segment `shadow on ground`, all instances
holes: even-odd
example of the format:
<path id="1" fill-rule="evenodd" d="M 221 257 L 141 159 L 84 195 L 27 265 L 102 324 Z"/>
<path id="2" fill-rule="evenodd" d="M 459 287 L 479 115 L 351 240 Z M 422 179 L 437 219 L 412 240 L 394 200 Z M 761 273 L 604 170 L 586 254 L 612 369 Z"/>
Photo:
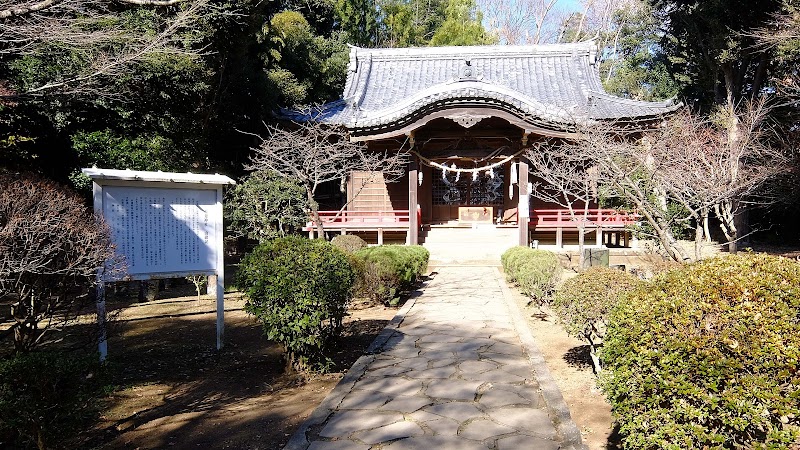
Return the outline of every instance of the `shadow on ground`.
<path id="1" fill-rule="evenodd" d="M 102 401 L 101 420 L 85 437 L 84 446 L 92 448 L 225 448 L 272 449 L 282 447 L 297 427 L 341 378 L 341 374 L 306 376 L 286 371 L 281 347 L 265 339 L 259 324 L 236 307 L 226 311 L 225 348 L 220 352 L 215 350 L 215 317 L 212 300 L 206 300 L 194 311 L 189 311 L 186 302 L 196 303 L 194 297 L 162 303 L 151 309 L 137 304 L 135 317 L 117 320 L 109 330 L 109 360 L 117 389 Z M 343 337 L 331 354 L 336 371 L 346 371 L 389 321 L 370 317 L 370 311 L 360 311 L 347 320 Z"/>
<path id="2" fill-rule="evenodd" d="M 590 345 L 581 345 L 570 348 L 564 355 L 563 358 L 570 366 L 580 369 L 592 369 L 593 365 L 590 352 Z"/>

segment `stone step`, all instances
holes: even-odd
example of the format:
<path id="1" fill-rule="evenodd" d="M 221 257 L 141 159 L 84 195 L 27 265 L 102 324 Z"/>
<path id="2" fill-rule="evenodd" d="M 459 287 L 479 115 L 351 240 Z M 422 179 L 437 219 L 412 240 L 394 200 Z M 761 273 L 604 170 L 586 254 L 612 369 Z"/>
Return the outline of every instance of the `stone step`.
<path id="1" fill-rule="evenodd" d="M 497 265 L 500 261 L 500 257 L 505 251 L 518 244 L 518 230 L 514 228 L 496 227 L 492 225 L 482 225 L 473 228 L 467 227 L 433 227 L 424 230 L 421 236 L 421 242 L 431 253 L 431 261 L 440 264 L 460 264 Z"/>
<path id="2" fill-rule="evenodd" d="M 481 261 L 489 261 L 499 263 L 501 255 L 508 249 L 514 246 L 516 243 L 505 243 L 503 244 L 485 245 L 473 244 L 425 244 L 424 247 L 430 251 L 430 257 L 431 261 L 450 262 Z"/>
<path id="3" fill-rule="evenodd" d="M 457 243 L 462 244 L 473 243 L 480 244 L 503 243 L 510 240 L 515 242 L 518 233 L 516 229 L 511 229 L 501 228 L 497 229 L 491 228 L 431 228 L 433 229 L 423 231 L 422 236 L 425 243 Z"/>

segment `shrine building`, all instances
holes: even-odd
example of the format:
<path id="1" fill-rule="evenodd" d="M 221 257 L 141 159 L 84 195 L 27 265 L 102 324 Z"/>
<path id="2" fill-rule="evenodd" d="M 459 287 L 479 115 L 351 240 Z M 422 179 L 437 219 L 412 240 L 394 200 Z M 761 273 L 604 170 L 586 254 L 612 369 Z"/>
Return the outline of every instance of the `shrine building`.
<path id="1" fill-rule="evenodd" d="M 636 129 L 652 127 L 681 106 L 672 102 L 647 102 L 622 99 L 604 91 L 598 71 L 599 62 L 596 45 L 592 42 L 522 46 L 433 47 L 389 49 L 351 48 L 346 85 L 341 99 L 325 105 L 315 117 L 306 116 L 299 120 L 315 120 L 347 127 L 353 140 L 365 142 L 372 151 L 410 151 L 412 160 L 402 181 L 388 184 L 376 173 L 354 198 L 354 186 L 360 186 L 371 174 L 353 172 L 347 183 L 348 209 L 337 217 L 334 211 L 321 211 L 324 229 L 336 232 L 363 234 L 366 240 L 381 243 L 387 234 L 402 234 L 407 243 L 416 244 L 433 228 L 493 228 L 509 230 L 519 245 L 527 245 L 533 239 L 551 240 L 560 247 L 577 228 L 567 212 L 530 197 L 528 190 L 537 175 L 530 173 L 524 154 L 531 144 L 575 137 L 578 126 L 598 125 L 605 122 Z M 588 219 L 593 223 L 598 245 L 634 221 L 633 217 L 594 207 Z M 306 229 L 313 235 L 311 223 Z"/>

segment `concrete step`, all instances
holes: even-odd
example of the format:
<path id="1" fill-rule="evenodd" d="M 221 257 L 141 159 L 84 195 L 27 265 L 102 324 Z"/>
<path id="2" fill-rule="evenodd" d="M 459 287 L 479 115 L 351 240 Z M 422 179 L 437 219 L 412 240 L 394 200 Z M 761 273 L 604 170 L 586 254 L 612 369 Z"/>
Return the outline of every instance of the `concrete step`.
<path id="1" fill-rule="evenodd" d="M 515 240 L 518 233 L 516 229 L 500 228 L 433 228 L 422 232 L 423 243 L 481 243 L 504 242 L 508 240 Z"/>
<path id="2" fill-rule="evenodd" d="M 473 228 L 442 228 L 436 227 L 424 231 L 422 236 L 423 240 L 423 246 L 431 252 L 431 261 L 440 264 L 463 264 L 496 265 L 500 263 L 500 256 L 504 251 L 518 244 L 518 230 L 513 228 L 499 228 L 484 226 Z"/>

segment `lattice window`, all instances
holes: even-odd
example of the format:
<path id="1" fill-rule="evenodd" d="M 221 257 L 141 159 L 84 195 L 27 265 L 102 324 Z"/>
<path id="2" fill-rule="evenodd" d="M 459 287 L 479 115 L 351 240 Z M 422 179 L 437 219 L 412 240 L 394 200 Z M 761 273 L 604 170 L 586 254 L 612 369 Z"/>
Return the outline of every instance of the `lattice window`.
<path id="1" fill-rule="evenodd" d="M 442 171 L 434 168 L 432 184 L 433 205 L 469 205 L 502 206 L 504 198 L 504 178 L 502 168 L 495 169 L 493 178 L 488 176 L 482 171 L 474 182 L 472 173 L 462 173 L 456 182 L 456 174 L 448 171 L 445 178 L 442 177 Z"/>

